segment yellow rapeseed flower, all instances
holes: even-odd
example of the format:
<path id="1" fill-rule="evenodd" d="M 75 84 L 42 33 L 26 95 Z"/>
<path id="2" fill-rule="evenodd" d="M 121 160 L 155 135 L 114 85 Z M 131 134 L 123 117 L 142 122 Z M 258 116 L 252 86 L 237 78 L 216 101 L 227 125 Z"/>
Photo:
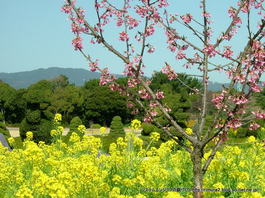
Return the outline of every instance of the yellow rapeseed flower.
<path id="1" fill-rule="evenodd" d="M 191 135 L 193 132 L 194 131 L 190 128 L 186 128 L 186 130 L 185 130 L 187 134 Z"/>
<path id="2" fill-rule="evenodd" d="M 213 185 L 214 188 L 219 189 L 223 189 L 224 187 L 224 185 L 220 182 L 216 183 Z"/>
<path id="3" fill-rule="evenodd" d="M 256 141 L 255 137 L 254 136 L 250 136 L 249 138 L 248 136 L 247 142 L 251 143 Z"/>
<path id="4" fill-rule="evenodd" d="M 150 138 L 155 142 L 157 142 L 160 138 L 160 134 L 157 132 L 152 132 Z"/>
<path id="5" fill-rule="evenodd" d="M 101 135 L 105 135 L 106 133 L 106 128 L 105 127 L 101 127 L 100 130 Z"/>
<path id="6" fill-rule="evenodd" d="M 8 140 L 9 143 L 12 147 L 14 145 L 15 141 L 16 140 L 12 137 L 9 137 Z"/>
<path id="7" fill-rule="evenodd" d="M 58 113 L 56 113 L 54 119 L 55 122 L 57 123 L 61 121 L 62 121 L 62 115 Z"/>
<path id="8" fill-rule="evenodd" d="M 141 121 L 140 121 L 136 119 L 134 120 L 132 120 L 131 123 L 131 127 L 134 129 L 138 130 L 141 126 Z"/>
<path id="9" fill-rule="evenodd" d="M 26 132 L 26 137 L 28 140 L 32 140 L 33 138 L 33 133 L 31 131 L 27 131 L 29 132 Z"/>
<path id="10" fill-rule="evenodd" d="M 84 134 L 86 130 L 86 127 L 83 125 L 79 125 L 78 128 L 79 131 Z"/>

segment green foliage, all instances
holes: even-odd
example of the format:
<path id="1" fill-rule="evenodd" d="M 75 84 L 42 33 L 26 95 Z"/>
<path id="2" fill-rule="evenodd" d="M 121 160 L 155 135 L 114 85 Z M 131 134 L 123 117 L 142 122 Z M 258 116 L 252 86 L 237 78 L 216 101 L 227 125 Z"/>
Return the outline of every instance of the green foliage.
<path id="1" fill-rule="evenodd" d="M 33 124 L 38 123 L 40 122 L 41 118 L 41 114 L 40 110 L 31 111 L 29 110 L 26 115 L 26 118 L 28 122 Z"/>
<path id="2" fill-rule="evenodd" d="M 0 111 L 0 122 L 4 121 L 4 118 L 2 113 Z"/>
<path id="3" fill-rule="evenodd" d="M 2 133 L 6 138 L 6 139 L 10 137 L 10 134 L 6 127 L 6 125 L 4 124 L 5 123 L 0 121 L 0 133 Z"/>
<path id="4" fill-rule="evenodd" d="M 104 125 L 109 126 L 111 122 L 113 117 L 117 115 L 121 117 L 124 121 L 127 120 L 127 121 L 131 120 L 131 116 L 128 111 L 126 104 L 126 97 L 121 95 L 116 91 L 111 91 L 108 86 L 99 86 L 99 80 L 92 80 L 87 82 L 86 82 L 82 90 L 84 99 L 83 108 L 82 113 L 83 111 L 83 119 L 86 123 L 84 124 L 89 125 L 90 122 L 97 123 Z"/>
<path id="5" fill-rule="evenodd" d="M 28 118 L 26 118 L 21 122 L 20 129 L 20 135 L 22 139 L 25 139 L 26 137 L 26 132 L 30 131 L 33 132 L 33 140 L 36 142 L 43 141 L 48 144 L 51 143 L 52 138 L 50 134 L 50 132 L 53 128 L 53 122 L 45 119 L 39 119 L 41 120 L 37 123 L 33 124 L 26 119 Z"/>
<path id="6" fill-rule="evenodd" d="M 142 128 L 141 135 L 144 136 L 149 136 L 150 134 L 150 133 L 158 131 L 156 129 L 158 128 L 154 125 L 150 123 L 142 123 Z"/>
<path id="7" fill-rule="evenodd" d="M 70 122 L 74 115 L 80 114 L 82 107 L 83 102 L 84 100 L 80 88 L 76 87 L 73 85 L 68 85 L 65 87 L 57 87 L 54 91 L 54 93 L 51 99 L 51 105 L 50 110 L 51 108 L 53 112 L 58 112 L 62 114 L 63 116 L 64 121 Z"/>
<path id="8" fill-rule="evenodd" d="M 22 149 L 23 147 L 23 143 L 21 137 L 14 137 L 15 143 L 14 141 L 14 145 L 12 145 L 12 148 L 17 149 Z"/>
<path id="9" fill-rule="evenodd" d="M 92 124 L 90 127 L 90 128 L 94 129 L 98 129 L 102 127 L 101 126 L 100 124 Z"/>
<path id="10" fill-rule="evenodd" d="M 121 135 L 123 134 L 110 134 L 106 136 L 94 136 L 100 138 L 102 143 L 102 150 L 104 153 L 108 153 L 109 151 L 109 147 L 111 143 L 116 143 L 116 141 L 118 138 L 119 137 L 125 137 L 125 134 Z"/>
<path id="11" fill-rule="evenodd" d="M 262 108 L 264 111 L 265 107 L 265 88 L 263 88 L 263 90 L 261 92 L 257 93 L 255 93 L 255 96 L 256 104 Z"/>
<path id="12" fill-rule="evenodd" d="M 70 132 L 76 132 L 78 127 L 78 126 L 83 124 L 81 119 L 77 116 L 73 118 L 70 123 L 70 127 L 68 128 L 70 128 Z"/>
<path id="13" fill-rule="evenodd" d="M 110 134 L 125 134 L 125 132 L 123 128 L 123 124 L 121 120 L 121 117 L 120 116 L 116 116 L 114 117 L 113 117 L 110 127 Z"/>
<path id="14" fill-rule="evenodd" d="M 81 136 L 82 135 L 84 134 L 80 134 L 78 130 L 78 126 L 83 124 L 81 119 L 77 116 L 73 118 L 70 123 L 69 130 L 68 134 L 64 137 L 64 142 L 67 142 L 68 144 L 69 140 L 69 139 L 73 132 L 74 132 Z"/>

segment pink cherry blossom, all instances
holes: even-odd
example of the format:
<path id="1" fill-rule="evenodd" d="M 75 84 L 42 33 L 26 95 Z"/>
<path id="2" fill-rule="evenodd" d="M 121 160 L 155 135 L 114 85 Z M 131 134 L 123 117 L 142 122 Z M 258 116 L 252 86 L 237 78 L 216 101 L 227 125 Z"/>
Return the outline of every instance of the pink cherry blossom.
<path id="1" fill-rule="evenodd" d="M 83 49 L 82 42 L 82 38 L 80 37 L 76 37 L 76 38 L 72 40 L 72 45 L 74 46 L 75 50 L 79 50 Z"/>
<path id="2" fill-rule="evenodd" d="M 155 94 L 156 96 L 156 97 L 158 100 L 164 98 L 164 92 L 160 91 L 159 91 Z"/>
<path id="3" fill-rule="evenodd" d="M 224 47 L 225 49 L 223 53 L 223 57 L 225 57 L 229 59 L 230 58 L 233 56 L 233 51 L 231 50 L 231 46 L 226 46 Z"/>
<path id="4" fill-rule="evenodd" d="M 188 14 L 181 16 L 181 20 L 182 18 L 183 22 L 188 23 L 190 23 L 192 19 L 193 18 L 191 14 Z"/>
<path id="5" fill-rule="evenodd" d="M 90 62 L 89 64 L 90 70 L 91 72 L 95 72 L 97 70 L 98 66 L 98 62 L 97 61 L 95 62 Z"/>
<path id="6" fill-rule="evenodd" d="M 122 41 L 128 41 L 129 39 L 129 37 L 127 33 L 125 32 L 121 32 L 120 35 L 119 39 Z"/>
<path id="7" fill-rule="evenodd" d="M 261 127 L 260 126 L 258 123 L 251 123 L 249 127 L 249 130 L 256 130 Z"/>
<path id="8" fill-rule="evenodd" d="M 177 75 L 170 65 L 166 64 L 166 66 L 162 68 L 161 72 L 162 70 L 162 74 L 163 73 L 167 75 L 169 80 L 173 80 L 173 79 L 177 78 Z"/>
<path id="9" fill-rule="evenodd" d="M 253 111 L 251 112 L 254 116 L 255 114 L 256 119 L 265 119 L 265 113 L 259 111 L 257 112 Z"/>
<path id="10" fill-rule="evenodd" d="M 148 36 L 154 35 L 153 34 L 155 30 L 153 25 L 151 25 L 147 27 L 145 31 L 145 35 Z"/>
<path id="11" fill-rule="evenodd" d="M 211 45 L 209 45 L 203 49 L 204 53 L 208 54 L 210 57 L 214 57 L 216 54 L 216 50 L 215 50 L 213 45 L 209 44 Z"/>

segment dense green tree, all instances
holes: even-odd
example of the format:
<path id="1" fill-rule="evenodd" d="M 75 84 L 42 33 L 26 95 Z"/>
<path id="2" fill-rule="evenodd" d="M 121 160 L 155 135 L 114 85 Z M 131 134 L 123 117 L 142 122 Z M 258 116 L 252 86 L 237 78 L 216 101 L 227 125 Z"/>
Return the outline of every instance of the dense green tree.
<path id="1" fill-rule="evenodd" d="M 109 125 L 112 119 L 115 115 L 120 115 L 118 116 L 122 117 L 123 121 L 130 120 L 130 115 L 126 106 L 126 97 L 122 96 L 117 92 L 116 91 L 112 91 L 106 86 L 99 86 L 99 81 L 97 80 L 93 80 L 85 83 L 85 84 L 82 91 L 84 95 L 84 105 L 83 103 L 84 120 L 86 125 L 89 125 L 89 122 L 98 123 L 102 125 Z"/>
<path id="2" fill-rule="evenodd" d="M 23 96 L 26 92 L 26 89 L 18 89 L 20 90 L 16 90 L 15 94 L 12 94 L 8 99 L 5 106 L 6 106 L 6 119 L 8 123 L 22 123 L 20 122 L 24 119 L 26 111 L 26 101 L 23 97 Z"/>
<path id="3" fill-rule="evenodd" d="M 51 110 L 55 113 L 61 113 L 63 117 L 63 118 L 66 122 L 70 122 L 70 121 L 74 116 L 82 114 L 81 113 L 83 102 L 83 96 L 81 92 L 80 88 L 76 87 L 73 85 L 68 85 L 65 87 L 60 87 L 55 89 L 51 98 L 51 107 L 48 108 Z"/>
<path id="4" fill-rule="evenodd" d="M 0 112 L 2 113 L 3 117 L 3 122 L 5 122 L 7 114 L 6 109 L 7 111 L 7 105 L 9 98 L 14 97 L 14 96 L 16 92 L 16 90 L 10 86 L 8 84 L 1 81 L 0 82 Z"/>
<path id="5" fill-rule="evenodd" d="M 26 138 L 26 131 L 33 131 L 33 137 L 35 141 L 44 141 L 49 144 L 51 141 L 50 131 L 53 126 L 52 121 L 54 114 L 48 109 L 51 103 L 52 89 L 52 83 L 46 80 L 42 80 L 30 86 L 27 90 L 24 96 L 26 102 L 27 110 L 26 115 L 21 124 L 20 129 L 20 134 L 22 138 Z"/>
<path id="6" fill-rule="evenodd" d="M 67 77 L 64 75 L 60 75 L 48 81 L 52 82 L 53 90 L 57 89 L 58 88 L 64 88 L 69 85 L 69 82 L 68 77 Z"/>

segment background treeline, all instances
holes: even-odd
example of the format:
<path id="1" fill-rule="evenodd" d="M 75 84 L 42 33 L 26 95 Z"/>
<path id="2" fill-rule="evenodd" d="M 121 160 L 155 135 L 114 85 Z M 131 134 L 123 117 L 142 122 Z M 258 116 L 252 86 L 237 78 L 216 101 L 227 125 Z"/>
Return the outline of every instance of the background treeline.
<path id="1" fill-rule="evenodd" d="M 63 117 L 63 125 L 68 126 L 73 118 L 79 117 L 84 125 L 89 128 L 94 123 L 109 127 L 114 116 L 120 116 L 123 124 L 128 124 L 132 119 L 136 118 L 142 120 L 144 115 L 141 111 L 136 115 L 131 115 L 131 109 L 127 108 L 127 97 L 121 96 L 118 92 L 112 91 L 106 86 L 99 86 L 99 79 L 86 81 L 83 86 L 78 87 L 73 84 L 70 84 L 68 79 L 64 74 L 50 80 L 42 80 L 29 86 L 27 89 L 15 89 L 0 80 L 0 112 L 2 120 L 7 125 L 12 126 L 19 126 L 22 137 L 26 131 L 37 131 L 40 136 L 38 139 L 42 139 L 42 134 L 48 134 L 52 127 L 52 121 L 55 113 L 61 113 Z M 152 84 L 150 85 L 153 90 L 159 90 L 164 91 L 166 97 L 162 101 L 173 110 L 169 113 L 184 127 L 191 127 L 199 112 L 199 108 L 201 99 L 199 95 L 194 93 L 190 88 L 195 89 L 202 89 L 202 84 L 198 79 L 187 76 L 183 74 L 179 75 L 179 79 L 169 81 L 166 75 L 159 72 L 155 72 L 152 77 Z M 255 107 L 265 109 L 265 90 L 256 95 L 256 99 L 252 102 Z M 148 131 L 159 130 L 153 126 L 146 124 L 143 133 L 149 134 Z M 215 111 L 213 107 L 208 110 L 207 121 L 210 122 Z M 164 126 L 168 126 L 169 123 L 161 117 L 155 118 Z M 127 82 L 127 78 L 119 78 L 117 82 L 123 84 Z M 213 92 L 209 92 L 208 97 L 208 102 L 211 102 Z M 183 86 L 184 82 L 187 86 Z"/>

